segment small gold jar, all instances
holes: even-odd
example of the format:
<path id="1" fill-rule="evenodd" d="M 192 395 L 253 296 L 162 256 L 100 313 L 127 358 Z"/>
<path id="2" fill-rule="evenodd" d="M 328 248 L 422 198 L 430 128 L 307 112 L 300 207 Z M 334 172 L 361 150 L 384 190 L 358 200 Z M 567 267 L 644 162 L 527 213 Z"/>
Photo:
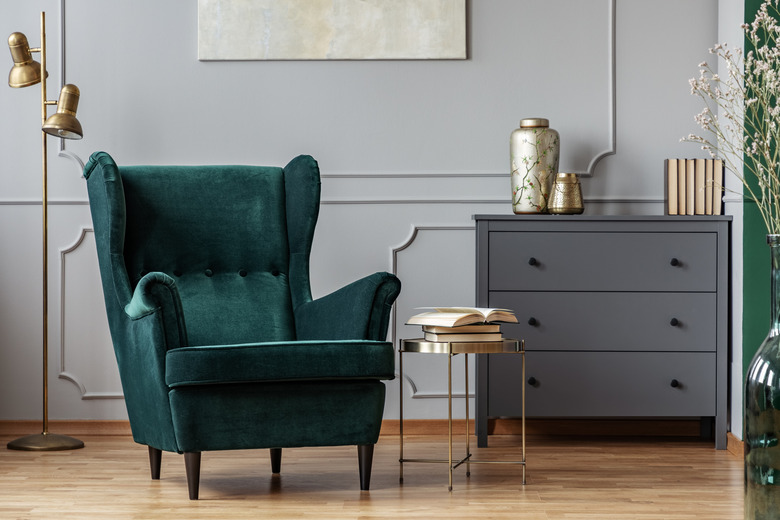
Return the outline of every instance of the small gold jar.
<path id="1" fill-rule="evenodd" d="M 584 211 L 581 188 L 577 175 L 572 173 L 557 173 L 552 186 L 548 207 L 549 214 L 580 214 Z"/>

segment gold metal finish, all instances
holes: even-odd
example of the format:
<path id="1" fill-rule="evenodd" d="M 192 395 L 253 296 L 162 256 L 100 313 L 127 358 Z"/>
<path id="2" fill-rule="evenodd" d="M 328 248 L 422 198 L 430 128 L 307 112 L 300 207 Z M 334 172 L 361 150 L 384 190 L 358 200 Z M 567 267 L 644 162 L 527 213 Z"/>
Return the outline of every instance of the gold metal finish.
<path id="1" fill-rule="evenodd" d="M 84 447 L 84 443 L 77 439 L 62 435 L 43 432 L 44 433 L 30 435 L 16 439 L 8 443 L 7 447 L 10 449 L 28 451 L 58 451 L 63 450 L 76 449 Z"/>
<path id="2" fill-rule="evenodd" d="M 410 340 L 401 340 L 399 348 L 399 372 L 401 383 L 400 388 L 399 411 L 400 417 L 399 426 L 400 448 L 399 462 L 400 482 L 403 482 L 403 466 L 404 462 L 421 463 L 447 463 L 449 470 L 448 491 L 452 492 L 453 482 L 453 470 L 466 463 L 466 476 L 470 477 L 470 464 L 522 464 L 522 484 L 526 485 L 525 384 L 525 345 L 523 340 L 508 339 L 492 342 L 430 342 L 423 339 L 412 339 Z M 485 353 L 519 353 L 522 357 L 522 376 L 521 380 L 522 392 L 522 441 L 522 461 L 503 461 L 473 460 L 470 448 L 470 422 L 469 399 L 468 354 Z M 447 354 L 448 358 L 448 459 L 412 459 L 404 458 L 403 408 L 403 353 Z M 465 457 L 454 462 L 452 444 L 452 357 L 459 354 L 465 354 L 466 437 L 465 444 Z"/>
<path id="3" fill-rule="evenodd" d="M 27 38 L 23 33 L 17 32 L 11 34 L 8 40 L 9 47 L 14 64 L 9 74 L 9 86 L 16 88 L 22 88 L 36 84 L 41 81 L 41 70 L 43 70 L 41 64 L 33 60 Z"/>
<path id="4" fill-rule="evenodd" d="M 448 460 L 449 474 L 448 491 L 452 491 L 453 480 L 452 473 L 453 469 L 452 464 L 452 398 L 451 400 L 452 392 L 452 359 L 453 355 L 451 351 L 448 355 Z M 468 389 L 464 398 L 468 399 Z M 466 458 L 470 457 L 470 453 L 466 452 Z"/>
<path id="5" fill-rule="evenodd" d="M 581 214 L 584 210 L 581 188 L 577 175 L 572 173 L 558 173 L 554 180 L 548 205 L 548 211 L 552 214 Z"/>
<path id="6" fill-rule="evenodd" d="M 81 139 L 83 136 L 82 126 L 75 116 L 78 105 L 80 94 L 79 88 L 71 84 L 67 84 L 62 87 L 57 105 L 57 112 L 46 120 L 41 129 L 48 134 L 67 139 Z"/>
<path id="7" fill-rule="evenodd" d="M 400 384 L 399 415 L 401 419 L 399 423 L 400 450 L 399 461 L 399 483 L 403 483 L 403 464 L 404 460 L 403 441 L 404 435 L 403 426 L 403 373 L 402 349 L 399 349 L 399 378 Z"/>
<path id="8" fill-rule="evenodd" d="M 540 128 L 549 127 L 549 120 L 544 118 L 528 118 L 520 120 L 520 128 Z"/>
<path id="9" fill-rule="evenodd" d="M 47 100 L 46 87 L 46 74 L 41 75 L 40 71 L 46 71 L 46 54 L 45 13 L 41 12 L 40 20 L 41 34 L 41 49 L 30 49 L 25 36 L 20 33 L 13 33 L 9 39 L 9 45 L 14 62 L 14 67 L 9 76 L 9 86 L 14 87 L 25 87 L 41 82 L 42 160 L 42 359 L 43 401 L 43 429 L 42 433 L 15 439 L 7 444 L 8 449 L 31 451 L 48 451 L 69 450 L 83 447 L 84 443 L 76 438 L 48 433 L 48 243 L 48 211 L 47 172 L 48 168 L 47 131 L 43 131 L 47 121 L 47 105 L 58 104 Z M 72 120 L 66 119 L 67 125 L 62 127 L 50 126 L 50 130 L 60 137 L 73 138 L 71 134 L 78 134 L 78 139 L 82 135 L 81 126 L 74 116 L 78 101 L 78 89 L 71 85 L 66 85 L 60 98 L 64 103 L 62 110 L 64 116 L 69 116 Z M 40 52 L 41 56 L 40 64 L 32 60 L 30 52 Z M 38 68 L 37 82 L 29 70 Z M 28 67 L 27 72 L 14 72 L 18 67 Z M 65 135 L 59 135 L 59 130 L 63 131 Z"/>
<path id="10" fill-rule="evenodd" d="M 403 340 L 401 347 L 403 352 L 444 354 L 451 353 L 455 354 L 468 353 L 476 354 L 493 353 L 517 353 L 521 352 L 521 347 L 519 341 L 512 339 L 503 339 L 502 341 L 482 342 L 432 342 L 421 339 L 412 339 L 408 340 Z"/>

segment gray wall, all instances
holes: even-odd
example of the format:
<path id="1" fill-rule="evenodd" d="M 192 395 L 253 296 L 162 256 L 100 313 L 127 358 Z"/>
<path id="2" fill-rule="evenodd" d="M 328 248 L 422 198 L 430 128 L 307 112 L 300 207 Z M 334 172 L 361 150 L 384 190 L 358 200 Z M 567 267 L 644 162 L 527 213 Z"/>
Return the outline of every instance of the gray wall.
<path id="1" fill-rule="evenodd" d="M 323 175 L 323 205 L 312 257 L 313 291 L 317 297 L 374 270 L 395 270 L 404 281 L 393 338 L 410 337 L 420 332 L 402 322 L 418 306 L 474 302 L 473 213 L 511 213 L 508 171 L 508 136 L 522 117 L 547 117 L 562 136 L 562 170 L 585 172 L 583 187 L 588 213 L 655 214 L 663 213 L 663 158 L 699 155 L 694 146 L 679 144 L 679 138 L 695 130 L 692 116 L 700 110 L 686 83 L 719 35 L 718 11 L 733 5 L 741 20 L 741 1 L 693 0 L 555 0 L 473 0 L 468 3 L 469 60 L 450 61 L 346 61 L 198 62 L 197 57 L 197 2 L 66 0 L 38 0 L 0 4 L 0 33 L 25 32 L 33 46 L 39 45 L 39 11 L 47 11 L 49 98 L 55 98 L 63 75 L 82 90 L 79 117 L 86 131 L 83 141 L 67 142 L 65 152 L 50 138 L 50 308 L 50 418 L 55 419 L 120 419 L 126 418 L 102 305 L 90 219 L 79 162 L 98 149 L 111 153 L 120 164 L 176 164 L 241 163 L 283 165 L 296 154 L 309 153 L 319 160 Z M 39 89 L 0 91 L 2 166 L 0 173 L 0 381 L 0 419 L 39 419 L 41 338 Z M 408 357 L 403 394 L 416 397 L 405 408 L 408 417 L 446 417 L 446 359 Z M 399 380 L 389 383 L 387 418 L 397 418 Z"/>

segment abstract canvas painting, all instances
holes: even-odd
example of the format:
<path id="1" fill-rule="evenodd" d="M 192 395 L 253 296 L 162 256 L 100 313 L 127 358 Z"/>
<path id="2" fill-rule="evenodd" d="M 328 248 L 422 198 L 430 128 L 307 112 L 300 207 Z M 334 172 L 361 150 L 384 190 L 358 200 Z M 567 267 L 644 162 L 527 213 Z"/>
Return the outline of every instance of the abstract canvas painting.
<path id="1" fill-rule="evenodd" d="M 466 59 L 466 0 L 198 0 L 198 56 L 200 60 L 358 60 L 381 59 Z"/>

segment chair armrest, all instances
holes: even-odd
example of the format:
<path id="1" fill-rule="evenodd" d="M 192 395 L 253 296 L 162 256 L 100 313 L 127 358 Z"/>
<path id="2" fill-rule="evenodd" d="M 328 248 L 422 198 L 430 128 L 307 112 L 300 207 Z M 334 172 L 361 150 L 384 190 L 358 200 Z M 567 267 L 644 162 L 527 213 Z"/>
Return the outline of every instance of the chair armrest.
<path id="1" fill-rule="evenodd" d="M 328 295 L 306 303 L 295 310 L 296 334 L 298 340 L 331 340 L 360 339 L 385 341 L 393 303 L 400 292 L 401 284 L 397 276 L 384 272 L 379 272 L 363 278 Z"/>
<path id="2" fill-rule="evenodd" d="M 178 289 L 173 278 L 161 272 L 151 272 L 142 277 L 136 286 L 130 301 L 125 307 L 125 312 L 129 319 L 134 321 L 159 313 L 163 326 L 166 349 L 187 345 L 186 330 L 180 297 Z"/>
<path id="3" fill-rule="evenodd" d="M 129 302 L 124 308 L 124 316 L 120 314 L 115 317 L 115 326 L 112 330 L 112 337 L 119 367 L 128 414 L 136 442 L 169 451 L 180 451 L 171 419 L 172 415 L 168 397 L 169 389 L 165 383 L 166 355 L 168 351 L 187 344 L 187 339 L 178 289 L 172 277 L 159 272 L 151 272 L 144 276 L 135 287 Z"/>

